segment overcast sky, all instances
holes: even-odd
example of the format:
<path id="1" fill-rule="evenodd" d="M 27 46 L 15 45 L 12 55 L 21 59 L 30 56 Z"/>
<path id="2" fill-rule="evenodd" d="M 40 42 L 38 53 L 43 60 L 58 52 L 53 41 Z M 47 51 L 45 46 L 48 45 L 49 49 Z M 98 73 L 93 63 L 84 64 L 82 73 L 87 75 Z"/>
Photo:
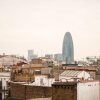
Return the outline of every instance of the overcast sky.
<path id="1" fill-rule="evenodd" d="M 100 0 L 0 0 L 0 55 L 4 52 L 8 54 L 14 54 L 27 56 L 27 50 L 30 49 L 34 49 L 35 53 L 39 54 L 40 56 L 45 54 L 48 53 L 52 54 L 57 53 L 61 53 L 62 51 L 62 45 L 63 39 L 65 32 L 69 31 L 71 34 L 73 39 L 74 45 L 74 49 L 75 59 L 81 59 L 87 56 L 100 56 Z"/>

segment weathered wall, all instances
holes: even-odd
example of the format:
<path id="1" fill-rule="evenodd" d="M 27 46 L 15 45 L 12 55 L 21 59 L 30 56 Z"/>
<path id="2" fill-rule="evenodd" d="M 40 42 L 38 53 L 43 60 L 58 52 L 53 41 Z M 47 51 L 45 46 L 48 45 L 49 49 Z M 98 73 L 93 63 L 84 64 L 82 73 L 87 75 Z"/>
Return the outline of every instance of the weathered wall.
<path id="1" fill-rule="evenodd" d="M 59 85 L 55 84 L 57 85 L 53 85 L 52 92 L 52 100 L 77 100 L 77 93 L 76 86 L 74 85 Z"/>
<path id="2" fill-rule="evenodd" d="M 11 90 L 10 88 L 11 92 L 10 90 L 11 94 L 11 98 L 17 98 L 21 100 L 24 100 L 34 98 L 38 98 L 47 97 L 45 98 L 50 97 L 52 96 L 52 88 L 50 87 L 34 86 L 24 85 L 19 84 L 11 83 Z"/>

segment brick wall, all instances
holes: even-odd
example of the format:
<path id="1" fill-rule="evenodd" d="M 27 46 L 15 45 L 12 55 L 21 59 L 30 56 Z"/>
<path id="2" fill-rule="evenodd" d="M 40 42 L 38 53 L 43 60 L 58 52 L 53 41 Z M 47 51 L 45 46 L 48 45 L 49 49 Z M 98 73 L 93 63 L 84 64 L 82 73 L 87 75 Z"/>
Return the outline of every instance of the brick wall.
<path id="1" fill-rule="evenodd" d="M 45 97 L 45 98 L 53 96 L 52 95 L 52 88 L 50 87 L 34 86 L 22 85 L 21 84 L 11 83 L 10 94 L 11 92 L 11 98 L 16 98 L 22 100 L 30 99 L 35 98 L 40 98 Z"/>
<path id="2" fill-rule="evenodd" d="M 52 100 L 77 100 L 77 94 L 76 85 L 72 84 L 74 85 L 70 84 L 53 84 L 52 91 Z"/>
<path id="3" fill-rule="evenodd" d="M 23 85 L 14 83 L 11 83 L 10 94 L 11 92 L 11 98 L 14 98 L 10 100 L 18 100 L 16 99 L 22 100 L 26 100 L 36 98 L 45 98 L 52 97 L 52 100 L 77 100 L 77 84 L 75 83 L 66 83 L 62 84 L 64 83 L 58 84 L 53 84 L 52 87 L 48 87 L 36 86 Z"/>

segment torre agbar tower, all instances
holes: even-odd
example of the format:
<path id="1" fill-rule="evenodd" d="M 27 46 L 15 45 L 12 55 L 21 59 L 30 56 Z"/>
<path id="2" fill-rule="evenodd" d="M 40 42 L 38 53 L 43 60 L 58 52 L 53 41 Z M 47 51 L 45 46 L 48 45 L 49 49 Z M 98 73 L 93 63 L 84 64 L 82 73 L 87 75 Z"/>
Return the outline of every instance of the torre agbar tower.
<path id="1" fill-rule="evenodd" d="M 72 37 L 70 33 L 71 32 L 66 32 L 64 37 L 63 44 L 62 53 L 63 61 L 64 61 L 68 64 L 72 64 L 74 61 L 74 50 Z"/>

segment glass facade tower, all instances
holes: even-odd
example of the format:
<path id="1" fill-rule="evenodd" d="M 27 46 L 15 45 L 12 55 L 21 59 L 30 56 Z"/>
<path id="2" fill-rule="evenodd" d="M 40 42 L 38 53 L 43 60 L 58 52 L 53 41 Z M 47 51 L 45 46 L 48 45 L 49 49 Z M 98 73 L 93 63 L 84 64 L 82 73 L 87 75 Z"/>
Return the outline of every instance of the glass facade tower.
<path id="1" fill-rule="evenodd" d="M 72 37 L 70 33 L 71 32 L 66 32 L 64 37 L 63 44 L 62 53 L 63 61 L 64 61 L 68 64 L 72 64 L 74 61 L 74 49 Z"/>

